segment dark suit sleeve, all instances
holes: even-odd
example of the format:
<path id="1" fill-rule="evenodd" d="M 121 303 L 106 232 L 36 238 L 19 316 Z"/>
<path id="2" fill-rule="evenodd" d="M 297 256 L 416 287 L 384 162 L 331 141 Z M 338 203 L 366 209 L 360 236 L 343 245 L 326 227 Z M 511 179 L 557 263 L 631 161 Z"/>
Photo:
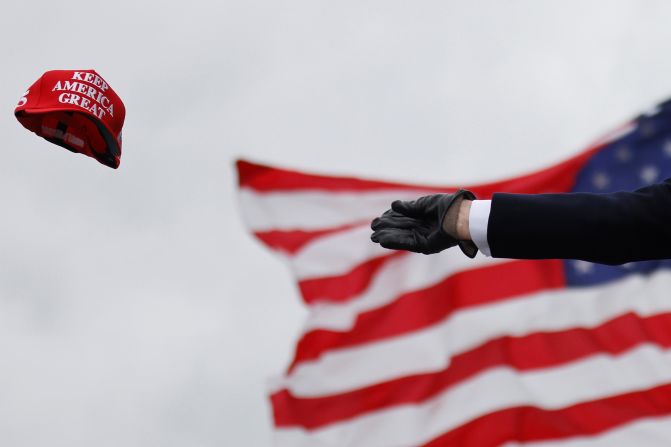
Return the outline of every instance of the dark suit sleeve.
<path id="1" fill-rule="evenodd" d="M 606 194 L 576 193 L 527 195 L 521 194 L 495 193 L 492 200 L 487 232 L 488 243 L 493 257 L 525 259 L 578 259 L 611 265 L 642 260 L 671 259 L 671 178 L 666 181 L 631 192 L 619 192 Z"/>

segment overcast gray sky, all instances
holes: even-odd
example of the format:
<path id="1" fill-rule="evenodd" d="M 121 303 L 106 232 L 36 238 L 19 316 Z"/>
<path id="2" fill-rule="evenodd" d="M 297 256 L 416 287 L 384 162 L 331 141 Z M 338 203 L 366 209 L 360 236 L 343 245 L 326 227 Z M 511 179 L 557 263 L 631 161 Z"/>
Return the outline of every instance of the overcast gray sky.
<path id="1" fill-rule="evenodd" d="M 473 183 L 517 175 L 552 164 L 578 151 L 595 137 L 671 93 L 671 2 L 660 0 L 329 1 L 61 1 L 4 1 L 0 7 L 1 106 L 0 221 L 0 443 L 4 447 L 269 446 L 271 421 L 266 399 L 266 379 L 285 368 L 304 315 L 288 271 L 247 234 L 237 212 L 233 160 L 238 157 L 320 172 L 448 184 Z M 21 94 L 47 69 L 96 69 L 121 96 L 127 107 L 122 163 L 118 172 L 52 145 L 27 132 L 11 114 Z"/>

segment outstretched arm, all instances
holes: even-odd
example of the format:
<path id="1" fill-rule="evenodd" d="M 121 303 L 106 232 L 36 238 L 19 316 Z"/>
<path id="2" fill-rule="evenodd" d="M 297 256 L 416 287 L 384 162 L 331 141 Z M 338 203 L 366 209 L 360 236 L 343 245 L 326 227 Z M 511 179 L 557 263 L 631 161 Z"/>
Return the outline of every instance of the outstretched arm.
<path id="1" fill-rule="evenodd" d="M 455 199 L 440 221 L 441 233 L 452 239 L 452 245 L 476 247 L 470 239 L 487 241 L 492 257 L 526 259 L 578 259 L 607 264 L 620 264 L 634 261 L 671 258 L 671 179 L 662 183 L 642 188 L 633 192 L 619 192 L 607 194 L 575 193 L 534 195 L 497 193 L 493 196 L 485 235 L 472 233 L 471 213 L 473 208 L 472 196 Z M 390 248 L 412 249 L 412 243 L 408 246 L 392 246 L 395 235 L 393 218 L 379 225 L 372 239 Z M 403 233 L 408 241 L 415 240 L 409 236 L 418 228 L 425 228 L 427 224 L 419 213 L 409 219 L 405 216 Z M 448 247 L 436 247 L 431 252 L 436 252 Z M 432 200 L 436 201 L 440 195 L 435 195 Z M 372 228 L 376 230 L 375 220 Z M 412 203 L 424 203 L 418 200 Z M 400 212 L 404 207 L 397 207 Z"/>

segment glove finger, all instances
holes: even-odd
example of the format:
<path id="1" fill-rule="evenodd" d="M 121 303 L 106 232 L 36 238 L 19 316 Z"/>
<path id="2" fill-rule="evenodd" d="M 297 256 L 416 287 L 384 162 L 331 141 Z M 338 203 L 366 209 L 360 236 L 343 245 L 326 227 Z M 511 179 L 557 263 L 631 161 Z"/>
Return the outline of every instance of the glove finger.
<path id="1" fill-rule="evenodd" d="M 422 248 L 419 243 L 419 239 L 416 233 L 411 230 L 397 229 L 382 229 L 372 234 L 371 240 L 378 243 L 383 247 L 388 249 L 405 250 L 416 252 L 419 252 Z"/>
<path id="2" fill-rule="evenodd" d="M 428 240 L 434 232 L 433 229 L 427 226 L 417 225 L 410 228 L 384 227 L 377 229 L 372 233 L 371 238 L 374 242 L 379 242 L 378 238 L 380 234 L 387 238 L 391 237 L 395 234 L 404 235 L 413 235 L 413 237 L 428 243 Z"/>
<path id="3" fill-rule="evenodd" d="M 391 216 L 402 216 L 402 215 L 396 212 L 391 209 L 387 209 L 381 216 L 376 218 L 371 221 L 371 229 L 375 230 L 375 225 L 377 225 L 380 220 L 380 219 Z"/>
<path id="4" fill-rule="evenodd" d="M 376 230 L 387 228 L 412 229 L 417 228 L 426 228 L 426 223 L 420 220 L 399 215 L 400 216 L 388 217 L 382 217 L 374 219 L 371 225 L 371 229 Z"/>
<path id="5" fill-rule="evenodd" d="M 392 202 L 391 206 L 392 210 L 405 216 L 412 217 L 420 217 L 420 213 L 417 206 L 416 201 L 407 201 L 397 200 Z"/>
<path id="6" fill-rule="evenodd" d="M 399 217 L 403 216 L 403 215 L 397 212 L 392 209 L 388 209 L 380 216 L 383 217 Z"/>
<path id="7" fill-rule="evenodd" d="M 393 216 L 395 215 L 402 216 L 398 213 L 397 213 L 391 209 L 387 209 L 382 215 L 378 217 L 373 219 L 371 223 L 371 227 L 372 229 L 372 225 L 378 221 L 380 219 L 389 216 Z"/>
<path id="8" fill-rule="evenodd" d="M 402 214 L 408 217 L 423 218 L 427 215 L 428 209 L 440 194 L 434 194 L 436 195 L 423 196 L 415 200 L 407 201 L 397 200 L 393 202 L 391 206 L 392 210 Z"/>

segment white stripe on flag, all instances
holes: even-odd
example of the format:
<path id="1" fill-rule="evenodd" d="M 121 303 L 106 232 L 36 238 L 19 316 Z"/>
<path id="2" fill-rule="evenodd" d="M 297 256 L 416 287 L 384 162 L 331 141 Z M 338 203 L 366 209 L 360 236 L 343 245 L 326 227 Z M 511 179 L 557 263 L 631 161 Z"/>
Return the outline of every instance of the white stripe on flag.
<path id="1" fill-rule="evenodd" d="M 307 230 L 315 230 L 334 227 L 357 222 L 363 220 L 371 220 L 390 207 L 393 200 L 411 200 L 429 194 L 425 191 L 388 190 L 369 192 L 335 192 L 313 191 L 259 192 L 244 187 L 239 190 L 239 199 L 243 217 L 251 231 L 286 230 L 302 229 Z"/>
<path id="2" fill-rule="evenodd" d="M 345 231 L 322 237 L 308 244 L 303 248 L 290 260 L 294 273 L 298 280 L 339 275 L 346 273 L 359 264 L 376 257 L 390 254 L 391 252 L 370 240 L 372 231 L 368 225 L 361 225 Z"/>

